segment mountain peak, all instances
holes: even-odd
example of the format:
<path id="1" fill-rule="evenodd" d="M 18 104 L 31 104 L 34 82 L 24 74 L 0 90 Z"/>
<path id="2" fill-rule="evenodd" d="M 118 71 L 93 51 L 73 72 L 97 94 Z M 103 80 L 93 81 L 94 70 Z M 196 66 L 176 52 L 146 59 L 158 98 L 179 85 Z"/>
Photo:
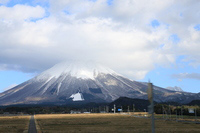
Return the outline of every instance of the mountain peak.
<path id="1" fill-rule="evenodd" d="M 60 63 L 55 65 L 51 68 L 47 70 L 40 74 L 37 78 L 53 77 L 57 78 L 62 75 L 65 74 L 69 75 L 73 77 L 84 79 L 95 79 L 96 76 L 101 73 L 108 74 L 112 74 L 119 75 L 114 71 L 108 68 L 97 63 L 89 62 L 76 62 L 70 63 L 66 62 L 62 62 Z"/>
<path id="2" fill-rule="evenodd" d="M 170 90 L 175 91 L 183 92 L 183 90 L 179 87 L 176 86 L 172 87 L 167 87 L 166 89 Z"/>

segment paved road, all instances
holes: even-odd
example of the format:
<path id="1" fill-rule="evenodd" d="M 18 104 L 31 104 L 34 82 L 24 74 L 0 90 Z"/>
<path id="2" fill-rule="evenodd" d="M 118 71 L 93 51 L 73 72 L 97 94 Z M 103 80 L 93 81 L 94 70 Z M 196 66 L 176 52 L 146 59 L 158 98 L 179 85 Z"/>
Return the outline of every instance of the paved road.
<path id="1" fill-rule="evenodd" d="M 32 115 L 30 120 L 28 133 L 37 133 L 36 127 L 34 119 L 34 115 Z"/>

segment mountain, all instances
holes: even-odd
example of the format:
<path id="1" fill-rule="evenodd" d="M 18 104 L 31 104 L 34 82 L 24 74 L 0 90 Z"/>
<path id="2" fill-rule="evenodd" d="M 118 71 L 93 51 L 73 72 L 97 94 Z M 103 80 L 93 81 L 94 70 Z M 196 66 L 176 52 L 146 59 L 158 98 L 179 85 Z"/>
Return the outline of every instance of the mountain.
<path id="1" fill-rule="evenodd" d="M 190 105 L 191 107 L 191 105 L 196 106 L 196 105 L 200 106 L 200 100 L 194 100 L 192 101 L 186 105 Z"/>
<path id="2" fill-rule="evenodd" d="M 147 112 L 147 108 L 149 104 L 149 101 L 148 100 L 140 99 L 133 99 L 125 97 L 121 97 L 117 99 L 109 104 L 109 105 L 112 109 L 113 108 L 115 104 L 116 106 L 116 108 L 120 108 L 123 107 L 123 109 L 127 109 L 128 105 L 129 107 L 130 108 L 128 109 L 133 110 L 133 105 L 135 109 L 142 111 L 144 111 L 144 108 Z"/>
<path id="3" fill-rule="evenodd" d="M 178 91 L 183 92 L 183 90 L 179 87 L 176 86 L 172 87 L 167 87 L 166 89 L 174 91 Z"/>
<path id="4" fill-rule="evenodd" d="M 76 103 L 79 102 L 86 103 L 93 102 L 100 103 L 107 102 L 111 102 L 121 97 L 137 98 L 142 99 L 147 99 L 147 93 L 148 83 L 142 82 L 133 81 L 124 77 L 123 76 L 108 68 L 98 64 L 92 63 L 74 63 L 70 64 L 63 62 L 65 63 L 60 63 L 45 71 L 35 77 L 4 92 L 0 94 L 0 105 L 26 104 L 55 104 L 59 105 Z M 200 99 L 200 94 L 191 93 L 185 92 L 173 91 L 165 89 L 160 87 L 154 86 L 154 101 L 159 102 L 163 102 L 174 101 L 182 103 L 188 103 L 193 100 L 197 100 Z"/>

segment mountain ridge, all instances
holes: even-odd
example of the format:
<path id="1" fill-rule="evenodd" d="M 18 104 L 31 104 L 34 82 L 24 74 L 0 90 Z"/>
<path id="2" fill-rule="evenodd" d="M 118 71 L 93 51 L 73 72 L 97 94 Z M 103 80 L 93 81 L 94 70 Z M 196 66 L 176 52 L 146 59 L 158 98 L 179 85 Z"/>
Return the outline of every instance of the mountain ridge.
<path id="1" fill-rule="evenodd" d="M 94 102 L 98 103 L 103 102 L 111 102 L 115 100 L 120 97 L 138 98 L 147 100 L 147 95 L 148 83 L 142 82 L 133 81 L 118 74 L 112 70 L 106 67 L 99 65 L 88 63 L 86 65 L 82 63 L 77 63 L 68 65 L 65 63 L 60 63 L 45 71 L 35 77 L 4 92 L 0 94 L 0 105 L 21 104 L 39 104 L 47 102 L 52 102 L 63 104 L 67 103 L 76 102 L 75 98 L 85 103 Z M 200 100 L 200 94 L 184 92 L 174 91 L 168 90 L 154 85 L 154 101 L 159 102 L 163 102 L 174 101 L 182 103 L 187 103 L 193 100 Z"/>

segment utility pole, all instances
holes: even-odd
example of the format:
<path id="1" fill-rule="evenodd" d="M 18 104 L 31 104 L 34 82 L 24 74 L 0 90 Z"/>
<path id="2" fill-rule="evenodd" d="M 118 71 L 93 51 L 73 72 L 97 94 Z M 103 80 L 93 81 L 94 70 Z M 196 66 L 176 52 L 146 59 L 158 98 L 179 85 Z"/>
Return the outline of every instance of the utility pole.
<path id="1" fill-rule="evenodd" d="M 164 120 L 164 108 L 162 104 L 162 108 L 163 118 Z"/>
<path id="2" fill-rule="evenodd" d="M 148 97 L 150 104 L 149 109 L 148 107 L 149 111 L 150 115 L 151 113 L 151 121 L 152 129 L 152 133 L 155 133 L 155 128 L 154 115 L 154 109 L 153 96 L 153 87 L 152 83 L 149 82 L 148 85 Z"/>
<path id="3" fill-rule="evenodd" d="M 170 117 L 169 117 L 171 120 L 171 113 L 170 104 L 169 107 L 169 113 Z"/>
<path id="4" fill-rule="evenodd" d="M 197 121 L 197 117 L 196 108 L 195 109 L 195 121 Z"/>
<path id="5" fill-rule="evenodd" d="M 109 106 L 106 106 L 106 113 L 109 113 Z"/>
<path id="6" fill-rule="evenodd" d="M 181 105 L 181 118 L 183 119 L 182 107 Z"/>
<path id="7" fill-rule="evenodd" d="M 116 107 L 114 103 L 114 115 L 115 113 Z"/>
<path id="8" fill-rule="evenodd" d="M 129 105 L 128 108 L 128 115 L 130 113 L 129 109 Z"/>

